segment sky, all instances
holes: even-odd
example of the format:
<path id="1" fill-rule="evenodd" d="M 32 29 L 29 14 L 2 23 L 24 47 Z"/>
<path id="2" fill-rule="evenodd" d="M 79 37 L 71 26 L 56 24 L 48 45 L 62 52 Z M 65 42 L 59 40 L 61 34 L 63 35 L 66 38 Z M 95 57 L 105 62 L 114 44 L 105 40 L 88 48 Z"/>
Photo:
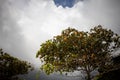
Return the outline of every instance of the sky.
<path id="1" fill-rule="evenodd" d="M 39 66 L 41 64 L 39 60 L 35 58 L 35 56 L 40 47 L 40 45 L 44 42 L 49 39 L 52 39 L 54 35 L 55 36 L 61 33 L 61 31 L 69 27 L 72 27 L 77 29 L 81 31 L 89 31 L 89 29 L 100 24 L 101 25 L 106 28 L 111 29 L 115 32 L 119 34 L 120 34 L 120 0 L 0 0 L 0 48 L 3 48 L 4 51 L 8 53 L 21 59 L 26 60 L 30 62 L 34 65 L 38 65 Z"/>
<path id="2" fill-rule="evenodd" d="M 65 7 L 63 8 L 68 7 L 70 8 L 74 6 L 75 0 L 54 0 L 55 5 L 57 5 L 57 7 L 60 6 Z"/>
<path id="3" fill-rule="evenodd" d="M 4 51 L 10 54 L 23 60 L 26 60 L 30 62 L 35 66 L 39 67 L 41 63 L 40 60 L 35 58 L 36 54 L 39 49 L 41 44 L 47 40 L 52 39 L 54 35 L 55 36 L 61 33 L 61 31 L 69 27 L 72 27 L 77 29 L 81 31 L 89 31 L 89 29 L 100 24 L 101 25 L 106 28 L 111 29 L 116 33 L 120 34 L 120 0 L 0 0 L 0 48 L 3 48 Z"/>

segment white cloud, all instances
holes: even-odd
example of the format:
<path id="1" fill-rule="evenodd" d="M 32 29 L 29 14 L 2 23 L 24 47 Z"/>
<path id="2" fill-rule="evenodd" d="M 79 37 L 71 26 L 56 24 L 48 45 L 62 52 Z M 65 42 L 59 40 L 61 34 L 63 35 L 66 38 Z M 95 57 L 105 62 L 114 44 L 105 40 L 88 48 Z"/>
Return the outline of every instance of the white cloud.
<path id="1" fill-rule="evenodd" d="M 118 27 L 120 22 L 120 15 L 119 17 L 120 11 L 120 7 L 118 3 L 120 1 L 116 0 L 91 0 L 77 1 L 73 8 L 64 8 L 60 6 L 58 7 L 56 7 L 53 1 L 54 0 L 18 0 L 18 2 L 14 0 L 9 0 L 10 2 L 10 7 L 11 5 L 10 11 L 11 17 L 14 18 L 14 22 L 17 24 L 16 27 L 20 26 L 18 27 L 22 30 L 19 31 L 22 36 L 21 39 L 23 39 L 24 43 L 25 43 L 24 45 L 22 44 L 24 47 L 23 52 L 27 54 L 30 59 L 36 56 L 35 55 L 35 54 L 40 47 L 40 44 L 45 41 L 52 38 L 54 36 L 61 33 L 62 30 L 67 28 L 68 27 L 73 27 L 80 30 L 89 30 L 91 26 L 92 27 L 94 27 L 96 25 L 100 24 L 106 27 L 111 28 L 115 31 L 118 32 L 120 32 L 120 28 Z M 20 54 L 23 55 L 25 54 Z M 8 5 L 7 7 L 9 7 Z M 20 46 L 19 48 L 21 48 Z M 116 27 L 113 27 L 114 26 Z"/>
<path id="2" fill-rule="evenodd" d="M 70 8 L 64 8 L 60 6 L 58 7 L 57 8 L 52 0 L 31 0 L 31 2 L 29 2 L 29 6 L 27 6 L 25 10 L 22 11 L 21 18 L 19 21 L 19 24 L 23 30 L 23 33 L 26 37 L 26 39 L 28 43 L 28 45 L 32 45 L 31 46 L 36 48 L 35 50 L 39 49 L 40 47 L 39 45 L 43 42 L 44 42 L 49 39 L 50 39 L 54 36 L 61 33 L 59 32 L 63 31 L 62 30 L 67 28 L 68 27 L 72 27 L 76 28 L 80 30 L 89 30 L 91 26 L 92 27 L 96 25 L 100 24 L 109 28 L 115 29 L 116 31 L 116 28 L 111 27 L 114 26 L 119 26 L 115 23 L 118 21 L 119 22 L 120 20 L 115 20 L 115 18 L 118 19 L 116 16 L 119 16 L 117 12 L 119 12 L 117 8 L 117 10 L 113 10 L 115 9 L 115 4 L 113 4 L 112 3 L 112 1 L 106 0 L 108 1 L 99 0 L 93 1 L 95 0 L 86 0 L 83 2 L 80 1 L 75 4 L 74 7 Z M 111 4 L 113 7 L 110 6 Z"/>
<path id="3" fill-rule="evenodd" d="M 49 38 L 53 38 L 51 37 L 54 36 L 58 34 L 60 34 L 60 32 L 64 29 L 68 27 L 77 27 L 83 25 L 81 26 L 85 26 L 89 24 L 90 24 L 91 21 L 88 20 L 84 18 L 83 14 L 81 14 L 81 12 L 83 8 L 83 3 L 81 2 L 76 5 L 72 8 L 64 8 L 60 6 L 58 7 L 57 8 L 52 0 L 48 1 L 43 1 L 41 0 L 39 3 L 38 0 L 34 0 L 34 1 L 32 0 L 30 3 L 28 8 L 23 13 L 20 21 L 19 22 L 20 25 L 24 27 L 23 29 L 26 29 L 24 30 L 24 34 L 25 34 L 29 33 L 25 31 L 30 30 L 32 31 L 30 31 L 31 33 L 29 34 L 33 34 L 33 35 L 38 37 L 38 36 L 42 35 L 41 37 L 42 38 L 46 37 L 44 36 L 43 35 L 45 35 Z M 27 28 L 24 28 L 26 27 L 27 25 Z M 83 27 L 82 27 L 83 29 L 85 28 Z"/>
<path id="4" fill-rule="evenodd" d="M 118 30 L 118 26 L 120 26 L 120 7 L 119 9 L 120 5 L 119 6 L 120 1 L 118 0 L 86 0 L 84 6 L 84 11 L 82 12 L 84 15 L 84 17 L 89 19 L 93 21 L 94 21 L 94 25 L 99 24 L 100 24 L 107 27 L 107 28 L 111 28 L 113 30 L 118 33 L 120 32 L 119 29 L 120 31 L 120 27 Z"/>

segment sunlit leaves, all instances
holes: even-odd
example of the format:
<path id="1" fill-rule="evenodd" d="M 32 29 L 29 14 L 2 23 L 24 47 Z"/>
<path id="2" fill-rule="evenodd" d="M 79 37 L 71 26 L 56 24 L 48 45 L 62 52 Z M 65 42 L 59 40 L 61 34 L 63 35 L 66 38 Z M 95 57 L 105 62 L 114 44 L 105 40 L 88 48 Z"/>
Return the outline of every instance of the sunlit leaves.
<path id="1" fill-rule="evenodd" d="M 47 75 L 48 74 L 49 76 L 49 74 L 54 72 L 54 66 L 48 63 L 44 65 L 43 65 L 41 69 L 45 71 Z"/>
<path id="2" fill-rule="evenodd" d="M 106 63 L 109 63 L 110 59 L 110 53 L 116 49 L 114 48 L 119 48 L 120 46 L 120 37 L 111 30 L 105 29 L 100 25 L 98 25 L 90 30 L 89 32 L 79 31 L 73 28 L 69 28 L 62 31 L 61 35 L 58 35 L 53 38 L 54 39 L 49 40 L 42 44 L 40 49 L 37 54 L 37 58 L 38 56 L 43 62 L 44 60 L 44 65 L 42 66 L 46 66 L 46 64 L 52 65 L 54 66 L 54 70 L 52 71 L 58 71 L 60 72 L 69 71 L 67 72 L 71 71 L 78 70 L 79 67 L 81 67 L 81 69 L 87 73 L 89 73 L 98 68 L 102 65 L 106 65 Z M 42 67 L 45 69 L 43 69 L 45 72 L 50 68 L 46 68 Z M 51 70 L 50 72 L 52 72 Z"/>

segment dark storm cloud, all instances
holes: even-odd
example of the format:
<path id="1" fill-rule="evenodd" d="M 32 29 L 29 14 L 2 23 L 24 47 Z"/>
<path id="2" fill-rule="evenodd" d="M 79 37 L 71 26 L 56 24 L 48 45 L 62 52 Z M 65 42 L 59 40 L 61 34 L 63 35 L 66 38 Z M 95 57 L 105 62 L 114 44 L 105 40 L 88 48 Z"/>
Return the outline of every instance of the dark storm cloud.
<path id="1" fill-rule="evenodd" d="M 13 17 L 18 17 L 16 16 L 15 16 L 14 12 L 11 12 L 11 8 L 9 0 L 0 0 L 0 48 L 4 48 L 2 49 L 9 53 L 15 56 L 19 57 L 26 58 L 25 49 L 25 42 L 24 37 L 21 33 L 21 30 L 17 23 L 17 19 Z"/>

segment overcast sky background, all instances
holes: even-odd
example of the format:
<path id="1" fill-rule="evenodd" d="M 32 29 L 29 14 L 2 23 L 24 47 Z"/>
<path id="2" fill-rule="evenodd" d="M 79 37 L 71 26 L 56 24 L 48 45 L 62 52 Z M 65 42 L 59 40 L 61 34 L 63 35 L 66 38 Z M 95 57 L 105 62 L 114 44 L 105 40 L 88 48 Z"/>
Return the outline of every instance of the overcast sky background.
<path id="1" fill-rule="evenodd" d="M 55 3 L 56 0 L 0 0 L 0 48 L 3 48 L 4 51 L 9 53 L 12 55 L 28 61 L 33 63 L 34 64 L 40 63 L 35 57 L 36 53 L 40 47 L 40 44 L 45 41 L 52 38 L 56 35 L 61 33 L 61 31 L 69 27 L 71 27 L 75 28 L 79 30 L 84 30 L 84 31 L 88 30 L 92 27 L 96 26 L 100 24 L 106 28 L 112 29 L 116 33 L 120 34 L 120 0 L 76 0 L 70 3 L 69 1 L 73 1 L 71 0 L 64 0 L 67 2 L 61 3 L 65 5 L 63 6 L 62 7 L 60 2 Z"/>

